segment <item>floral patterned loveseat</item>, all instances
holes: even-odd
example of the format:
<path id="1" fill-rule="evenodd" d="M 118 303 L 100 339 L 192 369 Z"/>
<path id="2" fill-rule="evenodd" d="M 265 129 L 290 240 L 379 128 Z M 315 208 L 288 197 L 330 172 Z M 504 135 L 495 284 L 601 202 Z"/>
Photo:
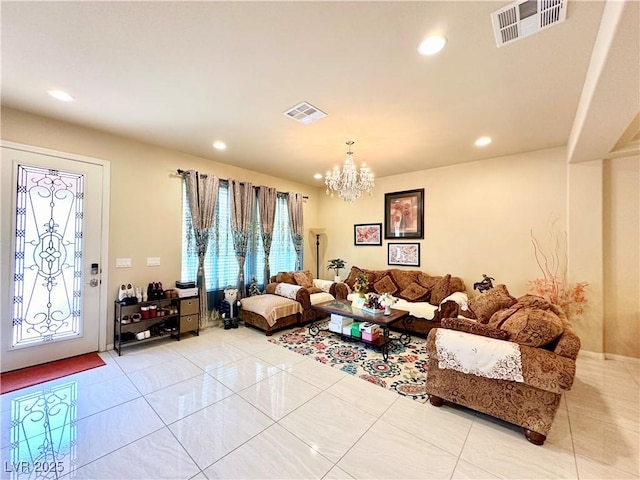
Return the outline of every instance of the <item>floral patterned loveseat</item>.
<path id="1" fill-rule="evenodd" d="M 440 325 L 440 319 L 451 316 L 457 316 L 459 309 L 466 307 L 467 297 L 465 292 L 466 288 L 463 279 L 448 274 L 443 276 L 434 276 L 418 270 L 391 269 L 381 270 L 368 270 L 353 266 L 346 280 L 335 285 L 335 295 L 337 299 L 344 299 L 353 300 L 359 295 L 354 292 L 354 285 L 358 276 L 365 276 L 368 281 L 368 292 L 379 294 L 388 293 L 400 300 L 391 307 L 397 309 L 409 311 L 409 315 L 405 321 L 395 324 L 390 328 L 399 328 L 425 337 L 431 329 Z"/>
<path id="2" fill-rule="evenodd" d="M 316 317 L 316 313 L 310 306 L 335 299 L 335 283 L 327 280 L 314 279 L 310 271 L 303 270 L 292 272 L 279 272 L 275 275 L 270 277 L 270 283 L 265 286 L 265 295 L 254 296 L 242 300 L 241 318 L 246 324 L 265 331 L 266 335 L 271 335 L 274 331 L 313 321 Z"/>
<path id="3" fill-rule="evenodd" d="M 467 315 L 474 318 L 448 318 L 441 321 L 441 327 L 430 331 L 427 340 L 429 359 L 426 389 L 432 405 L 441 406 L 446 400 L 504 420 L 523 428 L 526 438 L 532 443 L 542 446 L 551 428 L 563 392 L 570 390 L 575 376 L 576 359 L 580 349 L 580 342 L 562 310 L 541 297 L 526 295 L 517 299 L 511 296 L 504 285 L 498 286 L 470 300 Z"/>

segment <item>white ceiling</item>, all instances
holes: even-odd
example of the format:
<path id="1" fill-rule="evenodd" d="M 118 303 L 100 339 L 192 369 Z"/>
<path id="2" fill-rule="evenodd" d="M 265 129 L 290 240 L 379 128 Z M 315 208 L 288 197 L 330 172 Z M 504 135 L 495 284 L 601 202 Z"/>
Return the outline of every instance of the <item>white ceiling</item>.
<path id="1" fill-rule="evenodd" d="M 585 79 L 604 6 L 600 1 L 570 1 L 566 22 L 502 48 L 496 48 L 489 14 L 510 2 L 502 1 L 336 2 L 2 2 L 2 103 L 8 106 L 118 134 L 198 156 L 313 185 L 323 184 L 311 177 L 343 162 L 347 139 L 353 139 L 356 164 L 366 162 L 378 177 L 567 144 Z M 327 112 L 328 117 L 306 126 L 285 117 L 281 112 L 304 100 Z M 431 33 L 445 34 L 449 42 L 441 54 L 424 58 L 415 52 L 420 39 Z M 45 93 L 55 87 L 74 95 L 74 103 L 58 102 Z M 483 149 L 474 146 L 475 138 L 489 134 L 494 142 Z M 222 140 L 229 146 L 223 153 L 212 148 L 213 140 Z"/>

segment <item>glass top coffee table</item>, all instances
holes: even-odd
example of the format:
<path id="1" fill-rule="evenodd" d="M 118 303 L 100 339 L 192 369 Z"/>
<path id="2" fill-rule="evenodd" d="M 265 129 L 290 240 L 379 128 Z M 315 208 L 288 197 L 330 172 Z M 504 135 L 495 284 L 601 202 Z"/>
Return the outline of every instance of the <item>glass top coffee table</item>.
<path id="1" fill-rule="evenodd" d="M 406 317 L 410 312 L 392 308 L 389 316 L 382 313 L 371 313 L 359 308 L 352 307 L 351 302 L 347 300 L 332 300 L 310 306 L 313 310 L 327 314 L 334 314 L 349 318 L 359 322 L 367 322 L 376 324 L 381 327 L 382 335 L 371 341 L 366 340 L 362 338 L 340 333 L 341 336 L 375 346 L 380 349 L 385 362 L 388 358 L 388 344 L 393 341 L 398 341 L 406 346 L 410 341 L 411 337 L 407 334 L 403 334 L 398 338 L 391 338 L 389 334 L 389 326 L 394 323 L 399 321 Z M 308 326 L 310 335 L 314 336 L 318 335 L 321 330 L 317 324 L 321 319 L 317 319 Z M 327 328 L 322 331 L 330 331 Z"/>

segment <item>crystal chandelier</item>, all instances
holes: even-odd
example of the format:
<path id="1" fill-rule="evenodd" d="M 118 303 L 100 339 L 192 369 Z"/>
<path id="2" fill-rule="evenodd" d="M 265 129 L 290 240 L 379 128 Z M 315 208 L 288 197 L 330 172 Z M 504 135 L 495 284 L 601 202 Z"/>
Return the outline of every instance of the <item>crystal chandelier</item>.
<path id="1" fill-rule="evenodd" d="M 325 183 L 327 187 L 326 194 L 333 196 L 334 192 L 342 199 L 347 202 L 353 202 L 360 197 L 363 191 L 371 195 L 374 184 L 374 176 L 367 167 L 363 164 L 359 171 L 355 168 L 351 147 L 355 142 L 350 140 L 345 143 L 348 145 L 348 153 L 341 171 L 337 165 L 333 170 L 325 175 Z"/>

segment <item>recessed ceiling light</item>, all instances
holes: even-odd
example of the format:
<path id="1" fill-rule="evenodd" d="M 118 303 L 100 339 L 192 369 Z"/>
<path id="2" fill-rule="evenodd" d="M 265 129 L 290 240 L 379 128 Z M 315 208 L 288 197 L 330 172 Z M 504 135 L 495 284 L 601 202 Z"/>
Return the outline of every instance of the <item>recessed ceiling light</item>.
<path id="1" fill-rule="evenodd" d="M 426 38 L 419 44 L 418 48 L 418 52 L 422 55 L 428 56 L 440 52 L 444 47 L 447 41 L 446 37 L 438 35 L 434 35 Z"/>
<path id="2" fill-rule="evenodd" d="M 489 137 L 485 136 L 478 138 L 475 143 L 475 145 L 479 147 L 483 147 L 489 145 L 492 141 L 493 140 Z"/>
<path id="3" fill-rule="evenodd" d="M 322 179 L 323 177 L 323 175 L 319 173 L 317 173 L 313 175 L 314 179 Z"/>
<path id="4" fill-rule="evenodd" d="M 48 92 L 50 96 L 62 101 L 69 102 L 73 101 L 74 99 L 72 96 L 65 92 L 61 90 L 49 90 Z"/>
<path id="5" fill-rule="evenodd" d="M 225 143 L 224 143 L 220 141 L 217 141 L 213 143 L 213 147 L 218 150 L 224 150 L 227 148 Z"/>

